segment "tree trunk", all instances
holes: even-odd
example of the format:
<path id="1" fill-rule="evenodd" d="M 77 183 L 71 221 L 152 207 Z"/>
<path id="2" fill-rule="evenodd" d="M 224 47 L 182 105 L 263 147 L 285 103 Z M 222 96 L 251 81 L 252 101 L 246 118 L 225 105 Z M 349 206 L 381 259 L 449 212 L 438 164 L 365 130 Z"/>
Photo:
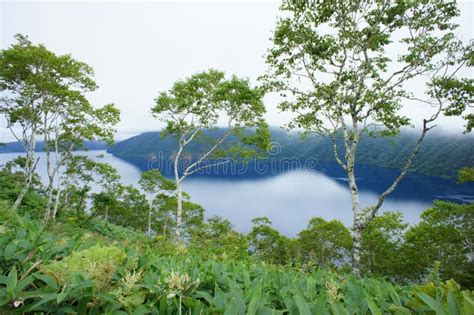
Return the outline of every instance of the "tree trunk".
<path id="1" fill-rule="evenodd" d="M 181 141 L 180 143 L 180 147 L 174 159 L 174 172 L 177 191 L 176 195 L 177 199 L 176 225 L 175 234 L 176 242 L 180 242 L 181 240 L 181 236 L 182 214 L 182 189 L 181 184 L 186 175 L 184 175 L 180 178 L 178 166 L 180 156 L 184 149 L 184 145 Z"/>
<path id="2" fill-rule="evenodd" d="M 354 169 L 353 165 L 349 165 L 348 170 L 348 178 L 349 186 L 351 194 L 353 215 L 353 227 L 352 231 L 353 245 L 352 259 L 353 271 L 356 276 L 359 277 L 361 276 L 361 241 L 363 225 L 361 224 L 362 216 L 358 190 L 355 178 Z"/>
<path id="3" fill-rule="evenodd" d="M 31 171 L 28 171 L 27 177 L 23 186 L 23 187 L 13 205 L 13 209 L 17 209 L 21 203 L 29 189 L 31 185 L 34 172 L 30 170 Z"/>
<path id="4" fill-rule="evenodd" d="M 361 256 L 362 246 L 361 242 L 363 226 L 362 210 L 360 203 L 360 198 L 355 173 L 356 150 L 360 135 L 355 118 L 353 116 L 353 138 L 351 143 L 347 133 L 344 133 L 344 140 L 346 143 L 346 161 L 347 159 L 346 169 L 351 197 L 353 216 L 353 221 L 352 236 L 353 240 L 352 263 L 353 272 L 357 277 L 361 277 Z"/>
<path id="5" fill-rule="evenodd" d="M 25 181 L 23 187 L 13 205 L 13 209 L 17 209 L 21 203 L 30 187 L 32 182 L 37 162 L 35 158 L 36 138 L 34 132 L 33 132 L 26 146 L 27 150 L 26 154 L 25 177 Z"/>
<path id="6" fill-rule="evenodd" d="M 50 184 L 49 182 L 47 190 L 48 192 L 48 196 L 47 203 L 45 211 L 44 219 L 45 223 L 49 223 L 48 222 L 51 217 L 51 207 L 53 199 L 53 182 L 50 178 Z"/>
<path id="7" fill-rule="evenodd" d="M 181 184 L 182 183 L 178 182 L 177 187 L 177 206 L 176 223 L 176 227 L 175 234 L 177 242 L 181 241 L 182 218 L 182 191 Z"/>
<path id="8" fill-rule="evenodd" d="M 152 203 L 151 198 L 150 199 L 150 205 L 148 213 L 148 236 L 151 237 L 151 219 L 152 205 L 151 207 Z"/>
<path id="9" fill-rule="evenodd" d="M 359 226 L 354 226 L 352 234 L 353 242 L 352 263 L 352 265 L 353 271 L 356 277 L 360 278 L 362 274 L 361 267 L 361 261 L 362 243 L 361 245 L 362 237 L 362 228 L 358 227 Z"/>
<path id="10" fill-rule="evenodd" d="M 17 209 L 21 203 L 28 190 L 30 186 L 30 185 L 28 181 L 25 181 L 24 187 L 22 189 L 17 197 L 17 198 L 14 203 L 12 207 L 13 209 Z"/>
<path id="11" fill-rule="evenodd" d="M 60 199 L 61 191 L 60 187 L 58 187 L 56 194 L 54 206 L 52 217 L 52 220 L 54 220 L 56 219 L 59 207 L 59 203 Z"/>
<path id="12" fill-rule="evenodd" d="M 51 206 L 53 198 L 53 191 L 54 177 L 51 164 L 51 154 L 49 146 L 50 144 L 49 142 L 50 138 L 48 122 L 48 114 L 46 111 L 44 118 L 44 148 L 43 148 L 46 153 L 46 162 L 48 178 L 47 196 L 48 194 L 47 204 L 45 210 L 44 220 L 47 225 L 51 215 Z"/>

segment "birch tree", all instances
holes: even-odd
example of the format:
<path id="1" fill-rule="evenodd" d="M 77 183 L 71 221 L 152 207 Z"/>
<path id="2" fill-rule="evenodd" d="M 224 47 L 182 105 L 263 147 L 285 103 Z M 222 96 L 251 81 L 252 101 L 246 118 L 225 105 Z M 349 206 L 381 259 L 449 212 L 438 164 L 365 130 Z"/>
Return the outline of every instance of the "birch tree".
<path id="1" fill-rule="evenodd" d="M 233 76 L 226 80 L 224 73 L 216 70 L 209 71 L 195 74 L 184 80 L 177 81 L 169 91 L 161 92 L 156 101 L 151 113 L 158 119 L 166 123 L 166 127 L 162 135 L 172 135 L 177 139 L 178 147 L 173 159 L 175 183 L 176 185 L 177 209 L 175 234 L 176 240 L 181 241 L 182 219 L 182 184 L 184 180 L 194 173 L 228 163 L 231 155 L 239 154 L 248 157 L 257 152 L 249 147 L 267 149 L 269 134 L 267 126 L 263 119 L 265 108 L 262 101 L 263 95 L 262 91 L 251 87 L 249 81 Z M 199 137 L 204 150 L 191 157 L 187 150 L 191 144 L 196 142 Z M 210 135 L 209 131 L 220 126 L 225 126 L 225 132 L 214 137 Z M 230 137 L 240 140 L 238 144 L 230 145 Z M 216 160 L 212 159 L 218 155 L 222 159 Z M 250 136 L 246 129 L 252 130 Z"/>
<path id="2" fill-rule="evenodd" d="M 149 170 L 142 173 L 140 178 L 139 183 L 142 189 L 147 195 L 149 200 L 148 223 L 147 233 L 149 237 L 151 237 L 152 227 L 152 219 L 153 213 L 160 209 L 156 209 L 159 204 L 157 199 L 160 193 L 169 193 L 174 192 L 176 188 L 173 182 L 167 179 L 157 170 Z"/>
<path id="3" fill-rule="evenodd" d="M 283 100 L 279 105 L 281 110 L 294 113 L 289 127 L 320 134 L 332 139 L 335 160 L 346 173 L 352 200 L 353 222 L 353 272 L 360 277 L 361 236 L 364 229 L 377 213 L 387 196 L 392 193 L 409 170 L 420 149 L 424 138 L 439 115 L 453 113 L 451 104 L 457 103 L 454 109 L 464 109 L 472 99 L 472 81 L 463 81 L 458 78 L 460 68 L 468 65 L 472 51 L 472 44 L 466 46 L 454 37 L 457 25 L 451 20 L 459 14 L 455 1 L 398 1 L 384 0 L 360 1 L 356 0 L 312 1 L 288 0 L 283 2 L 281 9 L 287 14 L 278 21 L 273 37 L 273 47 L 267 52 L 266 61 L 270 68 L 269 72 L 261 78 L 266 88 L 279 93 Z M 399 175 L 389 187 L 379 195 L 377 203 L 364 208 L 361 204 L 355 171 L 357 146 L 364 137 L 395 136 L 402 127 L 413 125 L 403 108 L 407 106 L 422 105 L 433 106 L 433 114 L 421 121 L 421 133 L 412 153 Z M 465 82 L 457 89 L 452 89 L 453 82 Z M 469 97 L 464 97 L 466 92 L 471 93 Z M 418 90 L 409 89 L 415 85 Z"/>
<path id="4" fill-rule="evenodd" d="M 23 147 L 26 153 L 25 174 L 25 184 L 13 206 L 18 206 L 31 185 L 32 178 L 38 161 L 35 154 L 37 138 L 42 137 L 46 154 L 47 176 L 48 181 L 47 190 L 48 200 L 44 217 L 46 222 L 50 219 L 54 198 L 55 185 L 58 181 L 59 170 L 64 166 L 65 160 L 71 157 L 72 151 L 82 147 L 84 140 L 98 140 L 113 141 L 114 127 L 119 120 L 119 112 L 111 103 L 100 108 L 94 108 L 88 101 L 85 94 L 96 90 L 97 86 L 93 79 L 93 69 L 85 63 L 76 60 L 69 55 L 58 55 L 48 50 L 43 44 L 35 45 L 24 36 L 16 35 L 17 42 L 7 49 L 1 51 L 0 58 L 0 110 L 7 122 L 7 126 L 13 135 Z M 56 200 L 59 200 L 59 187 L 56 187 Z"/>
<path id="5" fill-rule="evenodd" d="M 67 162 L 73 159 L 73 151 L 80 149 L 85 149 L 84 145 L 84 141 L 89 140 L 100 140 L 109 143 L 113 143 L 115 131 L 114 127 L 119 121 L 119 111 L 112 103 L 99 108 L 94 108 L 87 100 L 81 92 L 77 91 L 73 91 L 73 96 L 68 97 L 64 102 L 51 104 L 45 114 L 44 123 L 42 129 L 42 133 L 44 137 L 48 180 L 47 193 L 48 191 L 48 200 L 44 218 L 46 223 L 49 219 L 55 219 L 61 192 L 61 187 L 59 177 L 65 174 L 66 167 Z M 55 190 L 55 183 L 57 186 Z"/>
<path id="6" fill-rule="evenodd" d="M 18 195 L 13 205 L 15 209 L 19 206 L 32 183 L 38 159 L 35 152 L 37 136 L 41 123 L 41 109 L 48 89 L 46 78 L 49 70 L 48 65 L 50 61 L 50 55 L 44 46 L 34 46 L 25 36 L 16 35 L 17 42 L 7 49 L 1 50 L 0 55 L 0 112 L 3 116 L 6 122 L 6 126 L 13 136 L 24 149 L 26 158 L 23 169 L 25 174 L 25 179 L 22 189 Z"/>

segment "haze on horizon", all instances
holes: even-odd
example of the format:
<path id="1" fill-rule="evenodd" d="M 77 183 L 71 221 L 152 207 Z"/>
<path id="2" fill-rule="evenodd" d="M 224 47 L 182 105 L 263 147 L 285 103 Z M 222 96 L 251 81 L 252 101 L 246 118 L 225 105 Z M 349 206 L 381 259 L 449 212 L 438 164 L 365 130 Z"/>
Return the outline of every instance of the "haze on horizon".
<path id="1" fill-rule="evenodd" d="M 75 58 L 85 62 L 94 68 L 99 90 L 89 95 L 91 103 L 98 106 L 114 102 L 122 113 L 117 136 L 118 140 L 147 131 L 160 130 L 163 125 L 151 117 L 150 109 L 158 93 L 171 87 L 173 83 L 194 73 L 212 68 L 220 69 L 227 73 L 249 78 L 253 83 L 267 68 L 263 56 L 271 44 L 270 38 L 278 16 L 280 1 L 194 2 L 158 2 L 154 1 L 138 2 L 87 1 L 83 2 L 0 1 L 0 49 L 8 48 L 14 41 L 14 35 L 18 33 L 26 35 L 35 43 L 43 43 L 49 49 L 58 54 L 70 54 Z M 474 34 L 474 1 L 460 1 L 459 36 L 464 40 L 472 39 Z M 277 111 L 277 97 L 270 95 L 266 97 L 267 114 L 266 119 L 271 126 L 281 126 L 287 123 L 291 115 Z M 463 123 L 460 118 L 443 118 L 437 122 L 443 132 L 461 133 Z M 415 123 L 430 113 L 429 109 L 413 105 L 406 113 Z M 0 141 L 13 141 L 12 135 L 4 128 L 5 122 L 1 121 Z M 424 88 L 421 82 L 419 88 Z"/>

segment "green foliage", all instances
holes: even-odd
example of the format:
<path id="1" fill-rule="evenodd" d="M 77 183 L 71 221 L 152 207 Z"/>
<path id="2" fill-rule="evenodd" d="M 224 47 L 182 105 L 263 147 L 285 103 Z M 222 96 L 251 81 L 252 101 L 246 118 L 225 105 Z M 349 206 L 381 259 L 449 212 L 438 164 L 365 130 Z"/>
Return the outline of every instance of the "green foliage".
<path id="1" fill-rule="evenodd" d="M 71 217 L 67 219 L 80 227 L 85 227 L 89 231 L 99 234 L 104 237 L 115 241 L 124 244 L 142 242 L 150 241 L 140 230 L 134 229 L 128 225 L 124 227 L 110 223 L 106 221 L 95 218 L 89 220 L 88 218 L 77 218 Z"/>
<path id="2" fill-rule="evenodd" d="M 18 159 L 7 163 L 4 167 L 0 169 L 0 200 L 3 200 L 13 204 L 17 198 L 22 188 L 25 181 L 25 174 L 20 170 L 22 166 L 16 166 Z M 46 206 L 46 197 L 42 191 L 42 186 L 38 177 L 36 175 L 31 186 L 26 193 L 17 210 L 21 213 L 27 213 L 32 216 L 39 217 L 43 215 L 45 204 Z"/>
<path id="3" fill-rule="evenodd" d="M 400 271 L 401 274 L 407 274 L 412 278 L 420 280 L 426 275 L 427 270 L 431 269 L 436 261 L 440 263 L 440 273 L 443 279 L 455 279 L 457 282 L 466 287 L 474 287 L 474 281 L 473 274 L 474 268 L 474 262 L 472 261 L 474 238 L 474 203 L 463 205 L 447 202 L 437 201 L 432 208 L 425 211 L 421 216 L 422 219 L 420 223 L 410 228 L 406 233 L 404 237 L 405 241 L 401 249 L 405 262 Z"/>
<path id="4" fill-rule="evenodd" d="M 285 264 L 289 262 L 291 257 L 290 244 L 291 240 L 285 236 L 280 234 L 279 232 L 271 227 L 271 221 L 266 217 L 259 217 L 252 220 L 254 226 L 248 236 L 251 253 L 259 260 L 274 264 Z"/>
<path id="5" fill-rule="evenodd" d="M 152 110 L 153 115 L 167 124 L 162 136 L 172 135 L 179 146 L 175 147 L 177 159 L 181 159 L 184 152 L 195 143 L 200 143 L 200 151 L 187 159 L 198 163 L 191 163 L 181 170 L 185 175 L 190 174 L 205 166 L 201 165 L 210 159 L 234 157 L 242 157 L 247 158 L 255 154 L 260 150 L 266 151 L 269 143 L 268 127 L 262 117 L 266 110 L 262 100 L 263 94 L 261 90 L 251 87 L 249 81 L 233 76 L 227 80 L 223 72 L 212 69 L 206 72 L 197 73 L 181 81 L 177 81 L 169 91 L 160 93 Z M 209 137 L 208 130 L 214 130 L 223 120 L 229 129 L 222 135 L 217 138 Z"/>
<path id="6" fill-rule="evenodd" d="M 102 139 L 112 143 L 115 130 L 113 126 L 119 122 L 119 111 L 111 103 L 101 108 L 93 108 L 85 97 L 85 93 L 93 91 L 98 88 L 93 79 L 93 69 L 85 63 L 75 60 L 69 55 L 57 55 L 49 50 L 43 45 L 35 45 L 25 36 L 19 34 L 15 36 L 18 42 L 7 49 L 2 50 L 0 54 L 0 90 L 6 97 L 2 99 L 2 112 L 7 119 L 9 126 L 26 125 L 32 128 L 31 132 L 45 136 L 45 149 L 53 150 L 49 133 L 53 127 L 49 125 L 41 125 L 45 119 L 49 124 L 53 121 L 62 125 L 56 132 L 61 132 L 58 139 L 63 149 L 65 148 L 65 143 L 71 143 L 79 147 L 83 145 L 84 140 Z"/>
<path id="7" fill-rule="evenodd" d="M 315 217 L 310 220 L 307 229 L 300 232 L 297 240 L 298 244 L 298 255 L 301 262 L 306 263 L 312 263 L 320 267 L 333 267 L 337 265 L 341 265 L 349 256 L 352 245 L 352 238 L 349 230 L 338 220 L 326 221 L 321 218 Z"/>
<path id="8" fill-rule="evenodd" d="M 248 80 L 240 79 L 233 75 L 230 80 L 225 80 L 224 73 L 216 70 L 212 70 L 195 74 L 185 80 L 176 82 L 168 92 L 162 92 L 156 100 L 156 104 L 152 109 L 152 113 L 157 117 L 167 122 L 166 133 L 175 134 L 179 137 L 185 136 L 196 131 L 215 128 L 219 118 L 228 119 L 234 134 L 239 135 L 243 128 L 264 126 L 261 117 L 266 110 L 262 102 L 262 92 L 257 89 L 251 88 Z"/>
<path id="9" fill-rule="evenodd" d="M 61 286 L 71 282 L 71 279 L 75 277 L 79 274 L 86 279 L 90 279 L 97 290 L 103 291 L 109 288 L 112 277 L 115 272 L 116 268 L 123 265 L 127 257 L 126 253 L 122 249 L 115 247 L 107 247 L 96 245 L 78 252 L 74 251 L 70 256 L 65 257 L 60 261 L 55 262 L 45 265 L 40 265 L 39 268 L 43 273 L 48 275 L 55 279 L 57 283 Z"/>
<path id="10" fill-rule="evenodd" d="M 474 168 L 465 167 L 465 168 L 460 169 L 458 173 L 458 178 L 459 182 L 473 182 L 474 180 Z"/>
<path id="11" fill-rule="evenodd" d="M 177 197 L 173 195 L 159 194 L 154 201 L 159 207 L 159 210 L 153 218 L 152 228 L 157 234 L 161 235 L 165 238 L 171 238 L 172 234 L 176 227 L 176 223 L 175 219 L 177 214 Z M 189 235 L 192 229 L 201 225 L 204 219 L 204 209 L 201 205 L 191 202 L 189 194 L 183 193 L 184 197 L 182 204 L 183 209 L 182 224 L 182 228 L 185 235 Z"/>
<path id="12" fill-rule="evenodd" d="M 402 267 L 406 258 L 401 252 L 401 248 L 404 243 L 404 235 L 408 226 L 402 219 L 402 214 L 395 212 L 387 212 L 374 218 L 368 225 L 363 232 L 362 241 L 363 250 L 362 257 L 362 266 L 366 274 L 373 276 L 386 277 L 395 281 L 400 280 L 400 274 L 403 274 Z"/>
<path id="13" fill-rule="evenodd" d="M 175 184 L 171 181 L 167 179 L 157 170 L 149 170 L 142 173 L 140 178 L 139 183 L 143 191 L 149 194 L 153 195 L 157 195 L 161 191 L 174 191 L 176 188 Z"/>
<path id="14" fill-rule="evenodd" d="M 211 258 L 224 260 L 231 259 L 236 259 L 243 260 L 249 258 L 248 249 L 249 245 L 245 236 L 235 231 L 229 220 L 216 216 L 214 216 L 207 219 L 207 223 L 203 223 L 191 229 L 190 236 L 190 250 Z"/>
<path id="15" fill-rule="evenodd" d="M 360 135 L 379 136 L 396 135 L 401 127 L 409 125 L 411 121 L 400 113 L 404 99 L 413 96 L 406 90 L 407 85 L 421 75 L 430 76 L 436 91 L 429 89 L 425 93 L 457 109 L 460 102 L 465 107 L 472 98 L 461 92 L 472 91 L 472 80 L 465 81 L 455 90 L 446 81 L 456 81 L 450 74 L 460 64 L 466 64 L 473 52 L 469 46 L 465 48 L 452 34 L 458 26 L 452 20 L 459 14 L 455 2 L 437 1 L 433 2 L 417 1 L 406 2 L 380 1 L 351 2 L 345 1 L 312 1 L 284 0 L 281 7 L 285 14 L 277 23 L 272 39 L 273 47 L 267 52 L 266 61 L 270 68 L 269 73 L 261 78 L 264 85 L 268 90 L 278 92 L 283 98 L 280 104 L 281 110 L 295 112 L 295 117 L 289 126 L 329 135 L 339 128 L 343 129 L 346 137 L 357 141 Z M 384 129 L 375 131 L 366 128 L 366 121 L 370 125 L 375 122 Z M 396 57 L 390 52 L 395 42 L 400 52 Z M 447 71 L 442 75 L 437 72 L 441 68 Z"/>
<path id="16" fill-rule="evenodd" d="M 111 198 L 118 198 L 116 199 L 108 199 L 107 207 L 102 207 L 102 203 L 105 199 L 100 199 L 100 203 L 98 197 L 106 197 L 103 195 L 96 195 L 94 206 L 94 210 L 96 213 L 101 215 L 108 221 L 121 226 L 128 226 L 142 231 L 146 231 L 149 206 L 145 196 L 138 189 L 131 186 L 122 186 L 120 190 L 116 192 L 118 195 Z"/>
<path id="17" fill-rule="evenodd" d="M 303 272 L 290 268 L 278 268 L 258 262 L 230 259 L 219 261 L 204 258 L 195 253 L 189 254 L 181 252 L 175 256 L 160 255 L 160 248 L 147 248 L 138 252 L 132 245 L 122 249 L 120 244 L 105 246 L 98 244 L 95 237 L 83 241 L 79 235 L 57 242 L 65 236 L 55 233 L 55 237 L 44 230 L 41 225 L 30 220 L 17 218 L 17 222 L 8 225 L 0 234 L 0 262 L 2 267 L 0 277 L 0 307 L 4 312 L 18 314 L 31 312 L 56 313 L 74 312 L 84 314 L 111 313 L 144 313 L 167 314 L 186 313 L 225 314 L 380 314 L 384 313 L 407 314 L 420 314 L 433 311 L 442 314 L 471 314 L 474 307 L 472 292 L 464 291 L 452 280 L 437 284 L 399 286 L 374 278 L 356 279 L 351 274 L 335 273 L 322 270 Z M 210 223 L 217 234 L 225 234 L 226 227 L 222 220 L 215 219 Z M 30 240 L 43 240 L 42 244 L 24 252 L 24 246 Z M 25 238 L 19 240 L 18 236 L 24 234 Z M 37 263 L 39 258 L 44 263 Z"/>

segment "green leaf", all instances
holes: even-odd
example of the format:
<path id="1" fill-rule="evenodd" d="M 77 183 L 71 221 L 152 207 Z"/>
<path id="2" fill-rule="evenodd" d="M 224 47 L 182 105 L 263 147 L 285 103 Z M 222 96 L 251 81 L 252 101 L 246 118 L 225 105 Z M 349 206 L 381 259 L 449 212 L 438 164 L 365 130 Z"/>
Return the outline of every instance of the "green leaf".
<path id="1" fill-rule="evenodd" d="M 56 303 L 59 305 L 68 295 L 68 293 L 66 292 L 61 293 L 57 294 Z"/>
<path id="2" fill-rule="evenodd" d="M 220 309 L 224 308 L 225 302 L 225 298 L 224 293 L 216 284 L 215 293 L 215 298 L 214 296 L 215 306 L 218 307 Z"/>
<path id="3" fill-rule="evenodd" d="M 325 314 L 327 311 L 327 302 L 326 297 L 327 296 L 323 295 L 316 300 L 312 307 L 313 314 Z"/>
<path id="4" fill-rule="evenodd" d="M 257 292 L 252 298 L 248 306 L 247 313 L 249 315 L 255 315 L 261 306 L 263 306 L 261 292 Z"/>
<path id="5" fill-rule="evenodd" d="M 8 245 L 5 248 L 3 255 L 5 260 L 9 260 L 13 258 L 15 256 L 15 252 L 17 247 L 16 244 L 12 243 Z"/>
<path id="6" fill-rule="evenodd" d="M 443 308 L 442 304 L 431 297 L 425 293 L 421 292 L 420 292 L 416 294 L 418 295 L 418 297 L 425 303 L 434 311 L 439 315 L 448 315 L 447 311 Z"/>
<path id="7" fill-rule="evenodd" d="M 18 282 L 18 283 L 15 289 L 16 292 L 20 292 L 21 291 L 26 287 L 33 283 L 34 279 L 33 276 L 30 275 L 24 279 Z"/>
<path id="8" fill-rule="evenodd" d="M 212 297 L 208 292 L 202 291 L 196 291 L 193 295 L 193 297 L 198 298 L 203 298 L 211 307 L 214 303 L 214 301 Z"/>
<path id="9" fill-rule="evenodd" d="M 135 315 L 140 315 L 147 314 L 148 312 L 148 307 L 147 309 L 146 305 L 140 305 L 137 309 L 136 308 L 132 314 Z"/>
<path id="10" fill-rule="evenodd" d="M 237 302 L 235 298 L 232 298 L 231 302 L 228 305 L 225 310 L 224 315 L 238 315 L 238 307 Z"/>
<path id="11" fill-rule="evenodd" d="M 334 310 L 333 310 L 335 315 L 349 315 L 349 313 L 342 303 L 337 302 L 337 303 L 334 304 Z"/>
<path id="12" fill-rule="evenodd" d="M 459 315 L 460 313 L 459 307 L 456 299 L 453 293 L 454 292 L 449 291 L 447 295 L 448 311 L 449 314 L 452 315 Z"/>
<path id="13" fill-rule="evenodd" d="M 390 287 L 389 293 L 392 300 L 397 306 L 401 306 L 402 304 L 398 294 L 397 293 L 393 287 Z"/>
<path id="14" fill-rule="evenodd" d="M 12 290 L 13 290 L 16 288 L 17 284 L 17 271 L 15 266 L 13 266 L 9 273 L 7 277 L 7 284 L 6 282 L 7 289 Z"/>
<path id="15" fill-rule="evenodd" d="M 412 313 L 409 309 L 402 306 L 400 306 L 392 304 L 392 305 L 389 306 L 389 310 L 394 313 L 396 314 L 411 315 Z"/>
<path id="16" fill-rule="evenodd" d="M 51 301 L 56 299 L 56 294 L 50 294 L 48 295 L 44 295 L 41 300 L 36 303 L 32 305 L 27 307 L 27 310 L 30 311 L 38 310 L 40 306 Z"/>
<path id="17" fill-rule="evenodd" d="M 0 296 L 0 306 L 2 306 L 6 304 L 10 301 L 10 297 L 9 299 L 6 295 L 5 297 Z"/>
<path id="18" fill-rule="evenodd" d="M 469 292 L 467 291 L 462 291 L 463 301 L 463 313 L 467 315 L 468 314 L 474 314 L 474 302 L 469 295 Z"/>
<path id="19" fill-rule="evenodd" d="M 46 283 L 48 287 L 53 288 L 51 289 L 57 290 L 58 288 L 58 286 L 56 282 L 53 278 L 48 275 L 36 273 L 35 272 L 34 277 Z"/>
<path id="20" fill-rule="evenodd" d="M 300 315 L 311 315 L 310 307 L 309 306 L 305 300 L 299 295 L 298 295 L 294 297 L 294 300 L 298 308 L 299 312 Z"/>
<path id="21" fill-rule="evenodd" d="M 367 297 L 367 301 L 369 308 L 371 312 L 371 314 L 376 315 L 382 315 L 382 313 L 381 311 L 375 303 L 371 297 Z"/>

